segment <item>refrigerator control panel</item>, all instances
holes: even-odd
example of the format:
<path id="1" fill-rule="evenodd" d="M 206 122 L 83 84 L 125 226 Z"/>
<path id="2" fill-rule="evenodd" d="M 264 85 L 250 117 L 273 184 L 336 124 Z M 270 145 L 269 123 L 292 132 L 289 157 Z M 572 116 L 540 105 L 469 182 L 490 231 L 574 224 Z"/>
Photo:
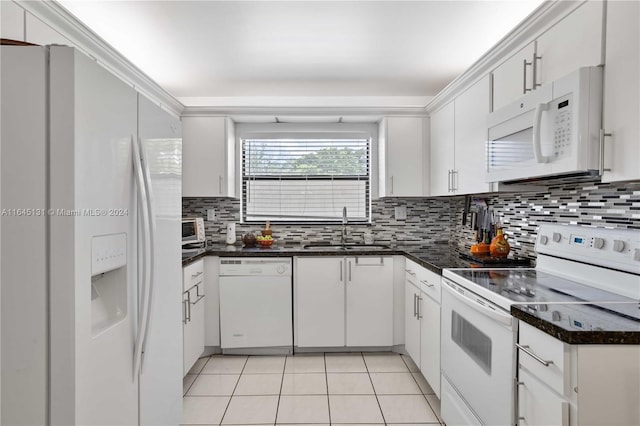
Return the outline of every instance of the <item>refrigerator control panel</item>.
<path id="1" fill-rule="evenodd" d="M 98 236 L 92 237 L 92 276 L 111 271 L 126 265 L 127 261 L 127 244 L 126 233 Z"/>

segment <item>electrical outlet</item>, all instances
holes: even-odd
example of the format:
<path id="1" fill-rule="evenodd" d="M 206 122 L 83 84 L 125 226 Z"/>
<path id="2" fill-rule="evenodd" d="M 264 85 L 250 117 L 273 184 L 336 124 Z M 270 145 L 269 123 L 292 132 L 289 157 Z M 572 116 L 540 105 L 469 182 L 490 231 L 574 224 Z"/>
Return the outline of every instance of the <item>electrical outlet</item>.
<path id="1" fill-rule="evenodd" d="M 407 218 L 407 213 L 406 206 L 397 206 L 394 208 L 395 218 L 397 220 L 406 220 Z"/>
<path id="2" fill-rule="evenodd" d="M 207 221 L 215 221 L 215 209 L 207 209 Z"/>

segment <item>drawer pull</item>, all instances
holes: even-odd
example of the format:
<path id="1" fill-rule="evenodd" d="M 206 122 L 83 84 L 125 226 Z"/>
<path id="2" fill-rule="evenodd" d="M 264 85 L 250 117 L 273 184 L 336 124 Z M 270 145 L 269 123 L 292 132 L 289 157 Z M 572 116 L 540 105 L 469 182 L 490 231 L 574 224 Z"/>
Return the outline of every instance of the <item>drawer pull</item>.
<path id="1" fill-rule="evenodd" d="M 406 270 L 404 271 L 412 276 L 416 276 L 416 273 L 408 269 L 404 269 Z"/>
<path id="2" fill-rule="evenodd" d="M 424 284 L 428 287 L 434 287 L 435 285 L 426 281 L 427 280 L 420 280 L 420 282 Z"/>
<path id="3" fill-rule="evenodd" d="M 547 367 L 552 364 L 553 364 L 553 361 L 543 359 L 529 350 L 530 346 L 528 345 L 521 345 L 517 343 L 516 342 L 516 347 L 518 348 L 527 354 L 540 363 Z"/>
<path id="4" fill-rule="evenodd" d="M 195 274 L 192 274 L 191 277 L 194 278 L 198 277 L 204 273 L 201 271 Z"/>

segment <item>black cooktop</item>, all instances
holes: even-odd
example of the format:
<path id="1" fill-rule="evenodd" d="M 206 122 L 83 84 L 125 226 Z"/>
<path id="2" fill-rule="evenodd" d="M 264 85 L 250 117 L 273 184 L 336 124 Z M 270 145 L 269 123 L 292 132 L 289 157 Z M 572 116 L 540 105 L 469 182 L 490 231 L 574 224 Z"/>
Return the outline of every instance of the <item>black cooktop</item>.
<path id="1" fill-rule="evenodd" d="M 506 308 L 514 303 L 524 304 L 557 303 L 596 303 L 600 302 L 613 303 L 638 303 L 638 301 L 627 297 L 586 285 L 548 273 L 529 268 L 515 268 L 513 269 L 455 269 L 450 271 L 455 275 L 476 284 L 475 291 Z M 631 317 L 638 317 L 638 309 L 629 307 L 627 314 Z"/>

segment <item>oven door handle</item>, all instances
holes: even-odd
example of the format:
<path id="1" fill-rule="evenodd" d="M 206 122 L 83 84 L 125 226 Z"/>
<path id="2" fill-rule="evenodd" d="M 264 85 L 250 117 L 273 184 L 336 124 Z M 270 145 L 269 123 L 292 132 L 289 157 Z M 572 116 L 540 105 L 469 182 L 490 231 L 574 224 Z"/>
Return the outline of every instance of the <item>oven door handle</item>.
<path id="1" fill-rule="evenodd" d="M 450 284 L 446 283 L 445 288 L 450 294 L 463 303 L 477 311 L 505 325 L 510 326 L 512 325 L 513 319 L 510 314 L 502 313 L 479 302 L 464 295 L 459 293 L 455 288 L 452 288 Z"/>

